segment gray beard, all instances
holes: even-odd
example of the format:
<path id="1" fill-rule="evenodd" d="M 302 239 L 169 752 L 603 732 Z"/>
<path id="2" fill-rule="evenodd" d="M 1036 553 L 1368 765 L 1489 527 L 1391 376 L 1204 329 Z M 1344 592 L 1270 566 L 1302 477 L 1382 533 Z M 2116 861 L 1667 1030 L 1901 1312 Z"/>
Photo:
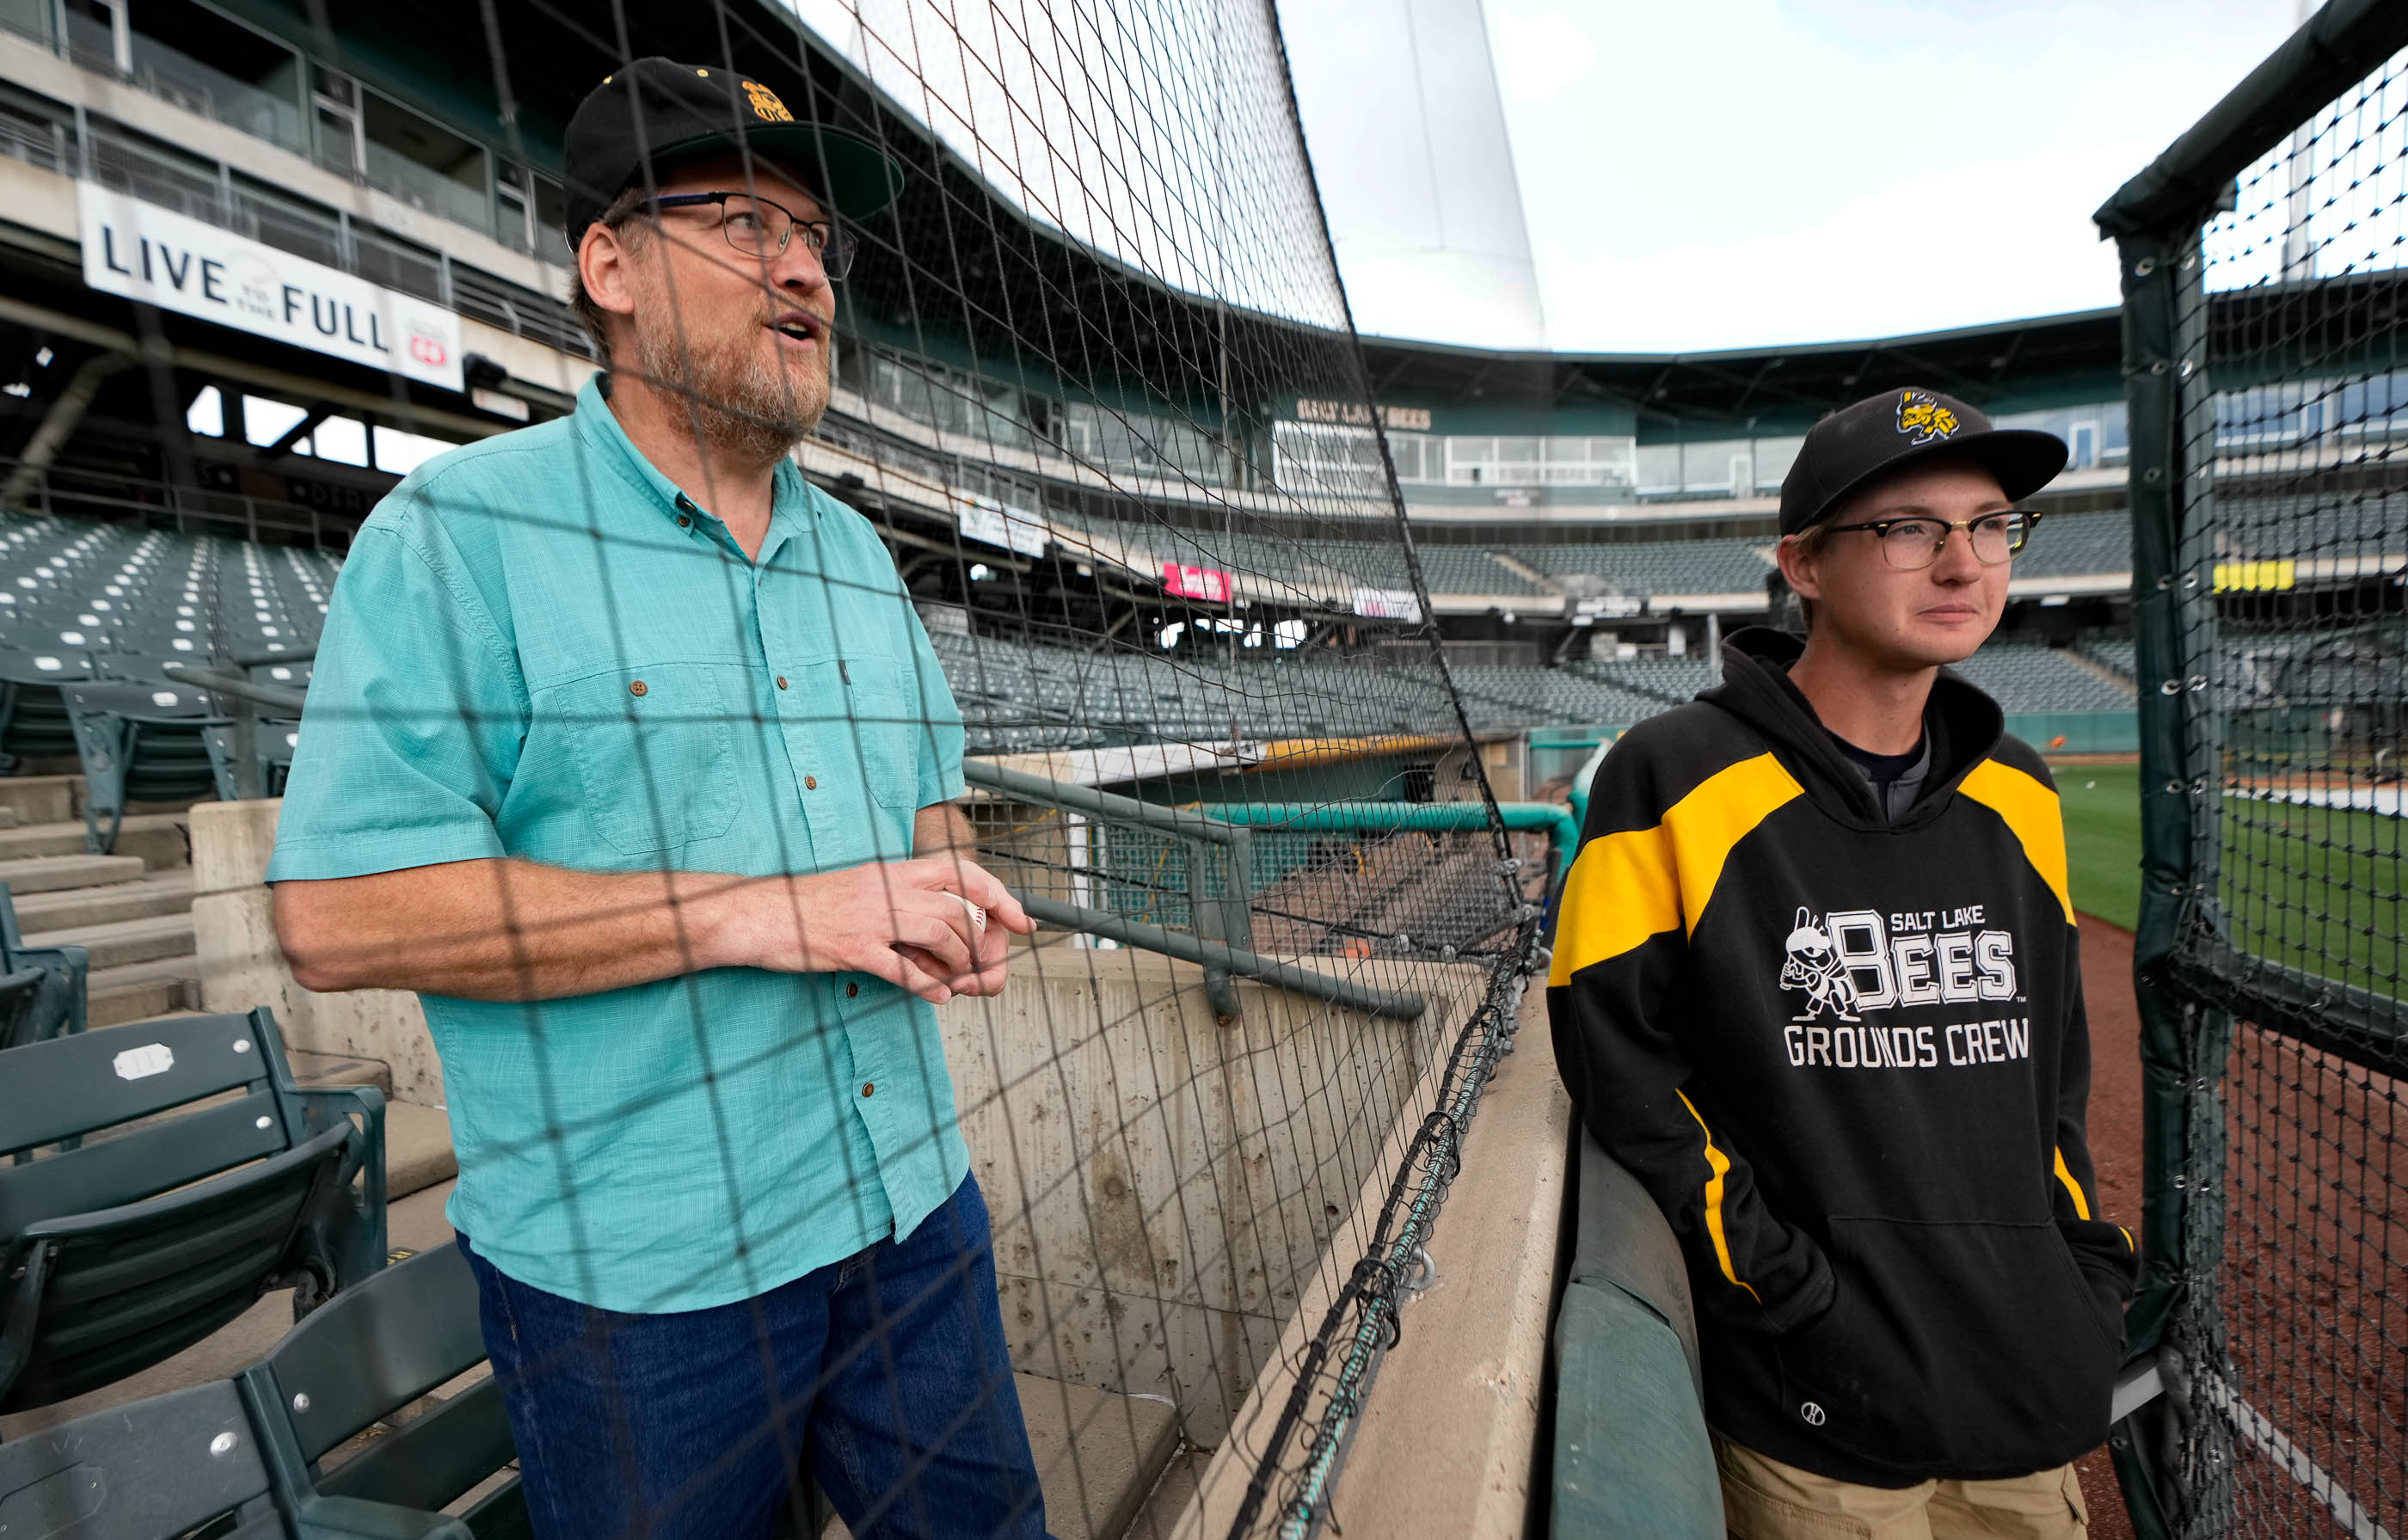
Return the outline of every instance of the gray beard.
<path id="1" fill-rule="evenodd" d="M 674 328 L 638 327 L 634 337 L 635 369 L 660 390 L 681 397 L 692 416 L 698 436 L 721 452 L 746 460 L 771 461 L 784 456 L 808 436 L 825 409 L 824 389 L 816 404 L 807 398 L 808 382 L 763 359 L 756 349 L 740 345 L 707 347 L 678 335 Z"/>

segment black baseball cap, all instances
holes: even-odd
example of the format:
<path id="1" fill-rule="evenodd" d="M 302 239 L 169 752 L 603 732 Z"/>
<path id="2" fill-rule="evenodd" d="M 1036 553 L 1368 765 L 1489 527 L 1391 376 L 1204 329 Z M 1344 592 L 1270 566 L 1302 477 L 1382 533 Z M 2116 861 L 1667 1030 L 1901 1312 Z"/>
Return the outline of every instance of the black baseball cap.
<path id="1" fill-rule="evenodd" d="M 731 70 L 681 64 L 656 56 L 639 59 L 609 75 L 577 107 L 564 135 L 566 237 L 572 250 L 620 192 L 648 171 L 657 180 L 670 160 L 710 150 L 745 150 L 787 171 L 838 217 L 855 223 L 891 204 L 906 181 L 902 167 L 875 145 L 855 135 L 809 121 L 798 121 L 773 89 Z"/>
<path id="2" fill-rule="evenodd" d="M 1779 527 L 1782 535 L 1799 534 L 1884 477 L 1910 464 L 1938 459 L 1974 464 L 1992 472 L 2008 500 L 2019 500 L 2044 487 L 2062 471 L 2069 458 L 2068 445 L 2054 435 L 2035 430 L 1994 429 L 1985 414 L 1953 397 L 1934 391 L 1911 387 L 1889 391 L 1842 408 L 1814 424 L 1782 485 Z"/>

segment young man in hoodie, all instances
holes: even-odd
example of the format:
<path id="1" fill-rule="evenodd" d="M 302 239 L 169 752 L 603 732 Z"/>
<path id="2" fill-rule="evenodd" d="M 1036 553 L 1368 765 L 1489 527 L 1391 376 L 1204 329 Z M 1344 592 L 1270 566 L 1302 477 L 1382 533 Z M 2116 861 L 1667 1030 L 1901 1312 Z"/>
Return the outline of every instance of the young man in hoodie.
<path id="1" fill-rule="evenodd" d="M 2103 1439 L 2135 1262 L 2130 1236 L 2100 1218 L 2085 1134 L 2089 1051 L 2058 803 L 2042 760 L 2004 732 L 1998 706 L 1945 667 L 1971 656 L 2000 620 L 2013 562 L 2038 520 L 2014 506 L 2062 470 L 2066 446 L 2048 434 L 1994 430 L 1981 413 L 1935 391 L 1899 390 L 1855 404 L 1815 426 L 1782 489 L 1780 563 L 1808 614 L 1808 636 L 1752 628 L 1725 647 L 1723 684 L 1626 734 L 1598 772 L 1556 935 L 1549 1006 L 1560 1068 L 1592 1134 L 1645 1184 L 1682 1241 L 1697 1302 L 1705 1392 L 1730 1532 L 1744 1540 L 1794 1536 L 2083 1536 L 2087 1519 L 2071 1461 Z"/>

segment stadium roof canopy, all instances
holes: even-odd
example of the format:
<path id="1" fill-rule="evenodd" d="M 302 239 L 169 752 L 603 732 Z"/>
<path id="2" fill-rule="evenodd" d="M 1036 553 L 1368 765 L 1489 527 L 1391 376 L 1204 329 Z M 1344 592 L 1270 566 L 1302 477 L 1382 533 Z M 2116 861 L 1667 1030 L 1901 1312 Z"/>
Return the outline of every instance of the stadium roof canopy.
<path id="1" fill-rule="evenodd" d="M 1803 430 L 1832 409 L 1883 390 L 1912 384 L 1937 388 L 1991 412 L 2030 409 L 2121 396 L 2119 312 L 2100 309 L 1907 336 L 1752 349 L 1673 354 L 1508 353 L 1366 339 L 1375 394 L 1383 400 L 1481 398 L 1499 406 L 1542 410 L 1584 405 L 1617 406 L 1636 412 L 1642 438 L 1719 434 L 1735 429 L 1769 434 Z"/>

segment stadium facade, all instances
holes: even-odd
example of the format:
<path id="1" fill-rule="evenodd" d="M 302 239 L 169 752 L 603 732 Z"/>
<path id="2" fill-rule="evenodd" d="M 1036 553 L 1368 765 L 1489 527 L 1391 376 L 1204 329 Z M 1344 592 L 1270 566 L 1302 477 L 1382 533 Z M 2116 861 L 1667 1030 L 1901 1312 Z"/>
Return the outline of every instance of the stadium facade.
<path id="1" fill-rule="evenodd" d="M 558 133 L 576 93 L 610 65 L 600 39 L 527 13 L 501 12 L 498 58 L 544 68 L 467 73 L 428 44 L 444 18 L 481 36 L 477 7 L 427 6 L 419 23 L 348 18 L 338 39 L 318 33 L 306 7 L 251 0 L 20 0 L 0 15 L 0 260 L 7 264 L 0 447 L 20 506 L 133 521 L 157 518 L 337 552 L 376 498 L 432 451 L 565 411 L 593 361 L 563 295 Z M 2114 314 L 2100 311 L 1927 336 L 1685 357 L 1505 353 L 1377 339 L 1367 358 L 1438 622 L 1469 665 L 1498 667 L 1488 720 L 1615 722 L 1683 692 L 1690 673 L 1653 664 L 1707 657 L 1712 634 L 1766 611 L 1775 492 L 1806 426 L 1829 408 L 1891 384 L 1936 384 L 2014 424 L 2052 427 L 2074 445 L 2073 468 L 2038 505 L 2053 516 L 2018 574 L 2007 642 L 2057 646 L 2116 623 L 2127 563 L 2121 507 L 2125 436 Z M 1376 442 L 1344 395 L 1172 402 L 1066 387 L 997 338 L 962 335 L 913 312 L 907 271 L 873 252 L 843 297 L 851 332 L 834 409 L 803 460 L 812 478 L 880 518 L 937 626 L 1042 643 L 1054 633 L 1153 635 L 1200 665 L 1265 647 L 1373 643 L 1411 620 L 1410 582 L 1387 549 L 1331 542 L 1277 582 L 1260 538 L 1227 512 L 1283 485 L 1332 507 L 1386 492 Z M 1039 259 L 952 275 L 1000 314 L 1081 310 L 1089 324 L 1196 356 L 1136 361 L 1130 373 L 1226 378 L 1229 353 L 1275 346 L 1282 324 L 1148 283 L 990 192 L 986 218 L 1047 250 Z M 781 92 L 875 116 L 893 137 L 924 143 L 923 187 L 883 239 L 914 253 L 938 237 L 936 192 L 978 183 L 967 164 L 776 7 L 736 6 L 738 58 Z M 2023 659 L 2029 709 L 2094 707 L 2114 686 L 2092 666 Z M 635 20 L 639 50 L 714 53 L 719 43 L 654 10 Z"/>

